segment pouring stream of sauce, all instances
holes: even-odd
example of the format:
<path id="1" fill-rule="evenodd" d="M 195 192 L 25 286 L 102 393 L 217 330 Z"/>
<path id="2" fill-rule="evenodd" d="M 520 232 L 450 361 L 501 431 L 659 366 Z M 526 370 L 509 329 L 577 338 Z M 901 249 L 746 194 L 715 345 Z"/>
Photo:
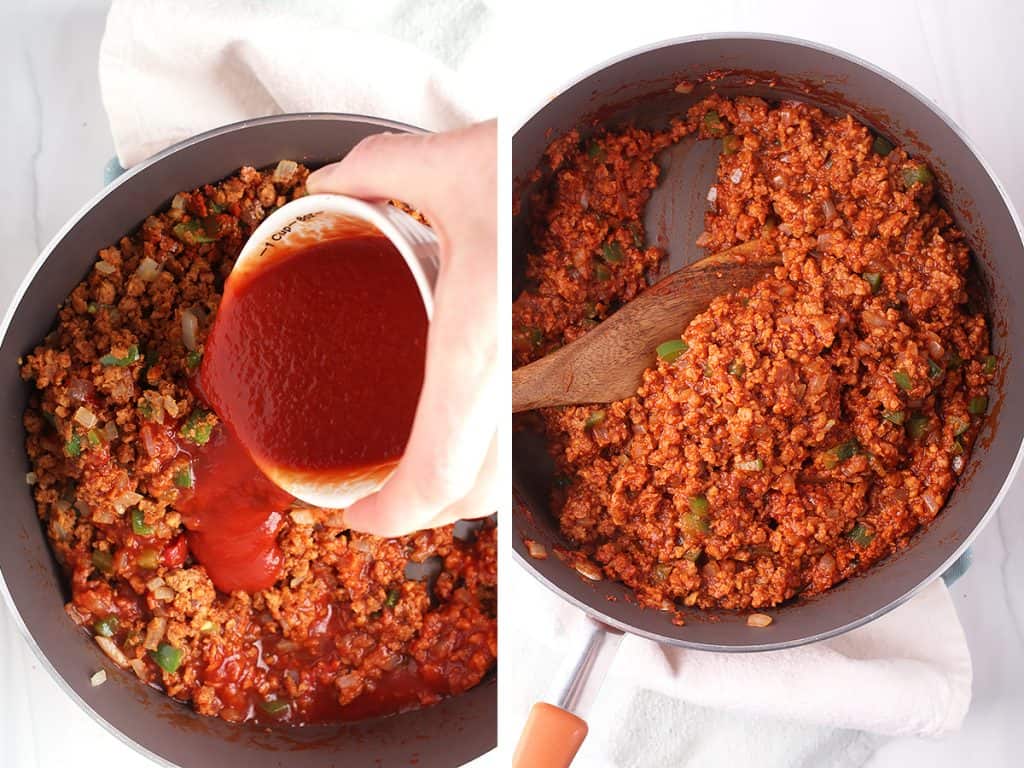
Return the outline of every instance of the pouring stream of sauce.
<path id="1" fill-rule="evenodd" d="M 194 388 L 221 419 L 205 446 L 186 448 L 193 458 L 194 489 L 183 493 L 180 503 L 192 553 L 203 564 L 218 590 L 254 592 L 271 586 L 281 574 L 282 554 L 275 540 L 293 497 L 269 479 L 337 482 L 388 474 L 404 452 L 422 385 L 428 321 L 415 280 L 397 249 L 384 236 L 363 234 L 314 243 L 297 251 L 275 256 L 271 262 L 230 275 L 208 340 Z"/>

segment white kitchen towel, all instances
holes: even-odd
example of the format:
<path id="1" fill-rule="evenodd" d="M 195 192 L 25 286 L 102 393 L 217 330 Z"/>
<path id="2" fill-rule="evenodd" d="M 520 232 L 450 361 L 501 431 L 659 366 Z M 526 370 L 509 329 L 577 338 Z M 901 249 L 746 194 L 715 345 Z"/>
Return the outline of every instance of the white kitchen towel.
<path id="1" fill-rule="evenodd" d="M 329 111 L 365 114 L 400 121 L 431 130 L 444 130 L 493 115 L 494 13 L 485 0 L 267 0 L 113 0 L 98 58 L 101 89 L 121 166 L 129 167 L 171 144 L 211 128 L 252 117 L 287 112 Z"/>
<path id="2" fill-rule="evenodd" d="M 790 650 L 756 654 L 705 653 L 667 647 L 633 636 L 625 636 L 594 711 L 588 717 L 592 731 L 576 763 L 581 768 L 652 768 L 756 765 L 760 768 L 803 766 L 851 767 L 863 765 L 883 736 L 906 735 L 936 736 L 959 727 L 970 704 L 972 669 L 966 640 L 946 585 L 937 579 L 908 603 L 873 622 L 836 639 Z M 502 634 L 501 662 L 514 672 L 502 691 L 515 694 L 504 725 L 506 738 L 513 739 L 531 704 L 549 694 L 547 686 L 564 660 L 565 639 L 578 629 L 584 617 L 516 567 L 503 572 L 502 610 L 517 617 L 516 632 Z"/>

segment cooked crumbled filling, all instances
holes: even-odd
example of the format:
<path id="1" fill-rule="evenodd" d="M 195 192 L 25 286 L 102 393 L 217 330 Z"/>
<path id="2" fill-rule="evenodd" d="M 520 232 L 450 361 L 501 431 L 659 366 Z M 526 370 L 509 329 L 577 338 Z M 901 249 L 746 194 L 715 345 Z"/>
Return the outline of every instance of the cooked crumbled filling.
<path id="1" fill-rule="evenodd" d="M 773 606 L 800 594 L 820 593 L 901 548 L 938 514 L 962 472 L 985 412 L 996 361 L 990 354 L 986 320 L 967 287 L 969 252 L 963 235 L 936 198 L 933 176 L 926 165 L 847 116 L 835 117 L 804 103 L 713 96 L 703 100 L 661 134 L 632 128 L 599 133 L 583 143 L 575 132 L 554 141 L 546 155 L 552 179 L 531 201 L 533 243 L 526 270 L 530 283 L 513 304 L 514 365 L 530 362 L 580 335 L 643 290 L 665 254 L 645 244 L 641 214 L 659 178 L 656 153 L 684 137 L 720 142 L 721 154 L 699 244 L 712 253 L 759 239 L 761 256 L 782 256 L 783 265 L 750 289 L 719 297 L 679 333 L 682 344 L 646 372 L 636 396 L 610 404 L 546 409 L 539 414 L 558 470 L 551 501 L 564 533 L 576 546 L 569 560 L 597 564 L 605 576 L 628 584 L 644 605 L 670 610 L 683 606 L 736 609 Z"/>

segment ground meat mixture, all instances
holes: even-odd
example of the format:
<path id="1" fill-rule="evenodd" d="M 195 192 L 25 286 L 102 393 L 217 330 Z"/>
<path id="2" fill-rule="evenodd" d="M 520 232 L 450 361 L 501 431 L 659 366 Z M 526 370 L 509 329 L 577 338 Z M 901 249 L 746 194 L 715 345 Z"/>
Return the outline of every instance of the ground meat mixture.
<path id="1" fill-rule="evenodd" d="M 382 539 L 346 530 L 337 511 L 296 508 L 285 510 L 277 542 L 283 554 L 282 576 L 269 590 L 221 594 L 191 552 L 177 502 L 194 482 L 189 459 L 221 428 L 195 392 L 194 378 L 226 278 L 244 241 L 271 210 L 305 193 L 306 169 L 289 160 L 263 173 L 250 167 L 218 184 L 176 195 L 168 210 L 148 218 L 135 233 L 99 253 L 98 261 L 61 307 L 56 328 L 22 362 L 22 376 L 34 386 L 24 418 L 34 497 L 56 555 L 70 577 L 69 616 L 92 634 L 111 660 L 204 714 L 232 721 L 303 723 L 368 717 L 429 704 L 477 685 L 496 661 L 496 532 L 490 524 L 458 537 L 451 526 L 395 539 Z"/>
<path id="2" fill-rule="evenodd" d="M 720 159 L 699 244 L 714 253 L 756 239 L 760 256 L 782 257 L 783 265 L 750 289 L 720 297 L 666 345 L 633 398 L 604 405 L 546 409 L 539 415 L 558 469 L 551 503 L 576 551 L 564 554 L 585 576 L 618 579 L 633 588 L 642 604 L 671 611 L 680 607 L 747 609 L 775 606 L 797 595 L 819 593 L 900 549 L 938 514 L 961 474 L 985 413 L 997 360 L 990 355 L 987 322 L 966 282 L 970 255 L 962 234 L 937 200 L 929 167 L 847 116 L 836 117 L 803 103 L 714 96 L 703 100 L 661 134 L 633 128 L 598 133 L 583 143 L 573 131 L 547 149 L 551 180 L 531 201 L 532 246 L 527 267 L 528 284 L 513 306 L 514 365 L 525 364 L 578 337 L 645 288 L 665 254 L 643 244 L 642 211 L 659 177 L 655 154 L 683 137 L 720 142 Z"/>

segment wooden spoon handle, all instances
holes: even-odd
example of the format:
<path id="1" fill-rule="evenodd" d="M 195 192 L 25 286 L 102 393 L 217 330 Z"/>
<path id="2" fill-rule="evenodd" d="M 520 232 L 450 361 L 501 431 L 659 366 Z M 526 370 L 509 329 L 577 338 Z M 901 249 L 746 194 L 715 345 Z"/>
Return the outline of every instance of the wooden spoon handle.
<path id="1" fill-rule="evenodd" d="M 765 276 L 779 259 L 745 260 L 760 249 L 760 241 L 752 241 L 698 261 L 669 275 L 628 303 L 584 336 L 537 361 L 513 371 L 513 412 L 551 406 L 586 403 L 604 403 L 635 395 L 645 369 L 654 363 L 657 344 L 680 336 L 682 329 L 718 295 L 752 285 Z"/>

